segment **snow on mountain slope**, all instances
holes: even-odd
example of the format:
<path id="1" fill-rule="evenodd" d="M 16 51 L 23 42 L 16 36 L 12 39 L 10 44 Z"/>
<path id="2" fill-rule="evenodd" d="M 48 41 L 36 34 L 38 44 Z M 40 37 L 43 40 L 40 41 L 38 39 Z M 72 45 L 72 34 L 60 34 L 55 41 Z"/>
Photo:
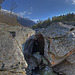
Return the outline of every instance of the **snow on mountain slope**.
<path id="1" fill-rule="evenodd" d="M 13 24 L 17 24 L 17 23 L 24 26 L 29 27 L 36 24 L 36 23 L 28 18 L 25 18 L 21 16 L 20 15 L 13 12 L 11 13 L 12 12 L 4 9 L 1 9 L 0 11 L 1 13 L 0 14 L 1 18 L 0 16 L 0 22 L 4 22 L 9 24 L 8 22 L 10 21 L 11 23 L 10 24 L 13 23 L 15 19 L 16 20 L 15 22 L 18 22 Z M 10 20 L 7 21 L 7 19 L 10 19 Z M 1 19 L 4 18 L 3 20 Z M 14 19 L 12 19 L 13 17 Z M 13 22 L 11 22 L 12 20 Z M 8 18 L 8 17 L 9 17 L 10 18 Z M 5 18 L 6 18 L 6 19 L 5 20 Z"/>

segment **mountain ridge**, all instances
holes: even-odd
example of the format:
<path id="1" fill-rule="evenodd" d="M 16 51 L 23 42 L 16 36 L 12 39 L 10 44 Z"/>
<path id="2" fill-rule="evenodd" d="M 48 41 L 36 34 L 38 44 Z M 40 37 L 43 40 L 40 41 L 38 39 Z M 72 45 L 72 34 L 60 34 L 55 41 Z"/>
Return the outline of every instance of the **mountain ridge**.
<path id="1" fill-rule="evenodd" d="M 28 18 L 23 17 L 18 14 L 15 13 L 4 9 L 1 9 L 0 12 L 0 22 L 9 24 L 10 25 L 20 25 L 28 27 L 32 27 L 30 26 L 37 24 L 35 22 Z M 15 22 L 14 24 L 12 23 Z M 8 21 L 7 22 L 7 20 L 8 20 Z"/>

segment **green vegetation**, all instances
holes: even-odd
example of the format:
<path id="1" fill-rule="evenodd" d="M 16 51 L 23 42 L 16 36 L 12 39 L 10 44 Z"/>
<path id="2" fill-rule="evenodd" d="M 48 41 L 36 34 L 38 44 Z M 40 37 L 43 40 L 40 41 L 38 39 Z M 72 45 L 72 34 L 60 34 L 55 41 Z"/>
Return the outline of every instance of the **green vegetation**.
<path id="1" fill-rule="evenodd" d="M 46 28 L 48 26 L 52 23 L 49 17 L 47 20 L 43 21 L 41 20 L 37 21 L 37 24 L 32 26 L 32 29 L 42 28 Z"/>
<path id="2" fill-rule="evenodd" d="M 49 17 L 46 21 L 45 19 L 45 21 L 39 20 L 36 25 L 32 26 L 33 29 L 41 28 L 45 28 L 49 26 L 51 23 L 58 22 L 68 22 L 75 21 L 75 14 L 74 13 L 70 13 L 66 15 L 55 16 L 51 18 L 53 19 L 51 21 Z"/>
<path id="3" fill-rule="evenodd" d="M 55 22 L 61 22 L 65 21 L 70 22 L 71 21 L 75 21 L 75 14 L 74 13 L 70 13 L 66 15 L 62 15 L 57 17 L 52 17 L 52 21 Z"/>

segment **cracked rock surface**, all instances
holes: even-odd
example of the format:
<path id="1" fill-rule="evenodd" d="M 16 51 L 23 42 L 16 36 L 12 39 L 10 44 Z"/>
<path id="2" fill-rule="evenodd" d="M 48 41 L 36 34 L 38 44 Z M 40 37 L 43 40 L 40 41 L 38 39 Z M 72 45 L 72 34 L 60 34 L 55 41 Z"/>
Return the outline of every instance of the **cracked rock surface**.
<path id="1" fill-rule="evenodd" d="M 36 32 L 29 28 L 20 26 L 9 26 L 5 24 L 0 24 L 0 75 L 5 75 L 3 74 L 12 75 L 38 75 L 36 74 L 43 75 L 51 75 L 49 74 L 56 75 L 75 75 L 75 26 L 71 25 L 67 25 L 60 22 L 57 23 L 54 23 L 50 25 L 50 26 L 45 29 L 43 29 L 39 31 L 35 34 L 35 33 Z M 22 45 L 24 42 L 23 49 L 24 49 L 22 54 Z M 24 57 L 23 55 L 24 53 Z"/>
<path id="2" fill-rule="evenodd" d="M 52 67 L 54 67 L 55 71 L 61 73 L 68 75 L 75 75 L 75 26 L 63 24 L 60 22 L 56 23 L 54 23 L 49 26 L 49 27 L 44 30 L 42 30 L 39 32 L 43 35 L 45 43 L 45 44 L 44 48 L 45 46 L 44 51 L 44 56 L 48 59 L 51 64 Z"/>
<path id="3" fill-rule="evenodd" d="M 28 65 L 24 58 L 22 51 L 22 44 L 28 39 L 26 38 L 30 38 L 28 37 L 32 35 L 35 33 L 32 29 L 26 27 L 18 26 L 9 26 L 5 24 L 1 23 L 0 26 L 0 75 L 26 75 L 26 71 L 25 70 Z"/>
<path id="4" fill-rule="evenodd" d="M 57 23 L 54 23 L 50 25 L 50 26 L 45 29 L 43 29 L 39 31 L 33 36 L 28 39 L 25 43 L 24 51 L 24 55 L 27 61 L 29 66 L 28 69 L 30 72 L 33 68 L 34 69 L 38 66 L 40 69 L 40 65 L 42 61 L 42 64 L 46 65 L 49 67 L 51 67 L 55 73 L 56 72 L 59 75 L 75 75 L 75 26 L 71 25 L 67 25 L 60 22 Z M 35 60 L 34 62 L 31 62 L 31 58 L 33 58 L 32 61 Z M 41 65 L 41 66 L 42 67 L 44 65 Z M 40 56 L 38 55 L 39 53 L 40 55 Z M 34 65 L 31 64 L 33 63 Z"/>

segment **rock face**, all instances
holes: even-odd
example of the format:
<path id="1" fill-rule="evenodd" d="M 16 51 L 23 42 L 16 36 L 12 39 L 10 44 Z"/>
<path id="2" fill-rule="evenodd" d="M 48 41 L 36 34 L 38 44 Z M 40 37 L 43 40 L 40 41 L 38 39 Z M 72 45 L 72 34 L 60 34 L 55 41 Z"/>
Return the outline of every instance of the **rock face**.
<path id="1" fill-rule="evenodd" d="M 40 69 L 43 68 L 45 64 L 48 64 L 48 62 L 46 61 L 45 58 L 42 56 L 44 54 L 44 51 L 43 50 L 44 50 L 44 41 L 43 41 L 44 40 L 43 37 L 39 34 L 39 36 L 37 36 L 37 34 L 30 37 L 30 38 L 28 38 L 28 40 L 25 42 L 23 54 L 24 53 L 24 56 L 28 64 L 28 66 L 26 70 L 27 71 L 27 75 L 37 75 L 37 74 L 32 74 L 32 70 L 34 70 L 35 68 L 40 68 Z M 45 63 L 43 63 L 43 59 Z M 38 51 L 38 50 L 40 50 Z M 36 37 L 35 36 L 36 36 Z M 40 51 L 40 52 L 39 51 Z"/>
<path id="2" fill-rule="evenodd" d="M 32 30 L 32 29 L 20 26 L 9 26 L 5 24 L 0 24 L 0 75 L 7 75 L 5 74 L 10 75 L 25 75 L 26 73 L 25 74 L 25 69 L 28 65 L 24 58 L 22 51 L 22 44 L 28 39 L 26 38 L 30 38 L 28 37 L 32 35 L 36 32 Z"/>
<path id="3" fill-rule="evenodd" d="M 40 31 L 44 38 L 45 43 L 44 50 L 44 55 L 48 60 L 53 68 L 54 65 L 55 68 L 56 69 L 55 65 L 59 64 L 58 65 L 57 67 L 59 67 L 59 71 L 58 69 L 57 72 L 66 74 L 67 75 L 75 75 L 75 27 L 70 25 L 65 25 L 60 22 L 59 23 L 55 23 L 50 25 L 49 27 L 44 30 Z M 59 63 L 63 62 L 62 61 L 66 62 L 65 63 L 64 62 L 62 66 L 62 63 L 60 67 Z M 69 63 L 71 64 L 69 64 L 65 66 L 65 65 L 67 62 Z M 67 69 L 65 72 L 65 67 Z M 65 60 L 67 61 L 64 61 Z"/>
<path id="4" fill-rule="evenodd" d="M 43 29 L 41 30 L 37 34 L 35 34 L 35 36 L 29 38 L 27 41 L 30 41 L 30 44 L 27 43 L 26 41 L 27 44 L 25 45 L 25 50 L 24 51 L 25 58 L 27 56 L 28 57 L 28 56 L 30 57 L 33 56 L 33 53 L 35 55 L 35 53 L 39 52 L 40 55 L 42 55 L 45 58 L 46 61 L 45 63 L 45 65 L 50 65 L 50 67 L 52 67 L 54 71 L 56 72 L 63 75 L 64 74 L 65 75 L 66 74 L 66 75 L 75 75 L 75 26 L 72 25 L 66 25 L 66 24 L 63 24 L 61 22 L 58 22 L 58 23 L 54 23 L 50 25 L 50 26 L 47 28 L 46 29 Z M 38 62 L 36 61 L 32 63 L 35 63 L 36 65 L 32 67 L 35 68 L 37 65 Z M 44 59 L 38 56 L 35 56 L 38 57 L 42 59 L 42 61 L 45 61 L 43 60 Z M 31 63 L 29 62 L 29 65 L 31 65 Z M 48 61 L 48 64 L 46 64 L 47 61 Z M 36 64 L 35 62 L 37 62 Z M 44 52 L 44 55 L 43 52 Z M 40 59 L 39 62 L 40 62 Z M 34 47 L 34 46 L 36 46 Z M 39 49 L 37 50 L 37 49 Z M 26 52 L 27 51 L 27 53 Z M 30 51 L 28 52 L 28 51 Z M 32 42 L 33 41 L 33 42 Z M 27 45 L 28 44 L 28 45 Z M 26 45 L 27 45 L 27 46 Z M 29 48 L 29 49 L 28 48 Z M 28 60 L 28 59 L 27 59 Z M 30 60 L 30 59 L 29 59 Z"/>
<path id="5" fill-rule="evenodd" d="M 54 57 L 52 58 L 57 57 L 59 60 L 60 58 L 60 62 L 61 62 L 61 58 L 64 58 L 68 56 L 69 54 L 67 53 L 75 51 L 75 29 L 74 29 L 75 27 L 73 26 L 64 25 L 61 23 L 55 23 L 57 24 L 53 24 L 49 26 L 46 30 L 42 30 L 41 33 L 45 38 L 44 41 L 45 39 L 45 47 L 44 51 L 46 52 L 45 55 L 47 52 L 50 53 L 51 56 L 51 53 L 55 55 L 50 58 Z M 52 63 L 52 66 L 56 65 L 58 62 L 54 59 L 53 61 L 56 61 L 53 65 Z M 74 30 L 72 30 L 71 32 L 72 27 Z M 46 54 L 45 56 L 48 58 Z"/>

